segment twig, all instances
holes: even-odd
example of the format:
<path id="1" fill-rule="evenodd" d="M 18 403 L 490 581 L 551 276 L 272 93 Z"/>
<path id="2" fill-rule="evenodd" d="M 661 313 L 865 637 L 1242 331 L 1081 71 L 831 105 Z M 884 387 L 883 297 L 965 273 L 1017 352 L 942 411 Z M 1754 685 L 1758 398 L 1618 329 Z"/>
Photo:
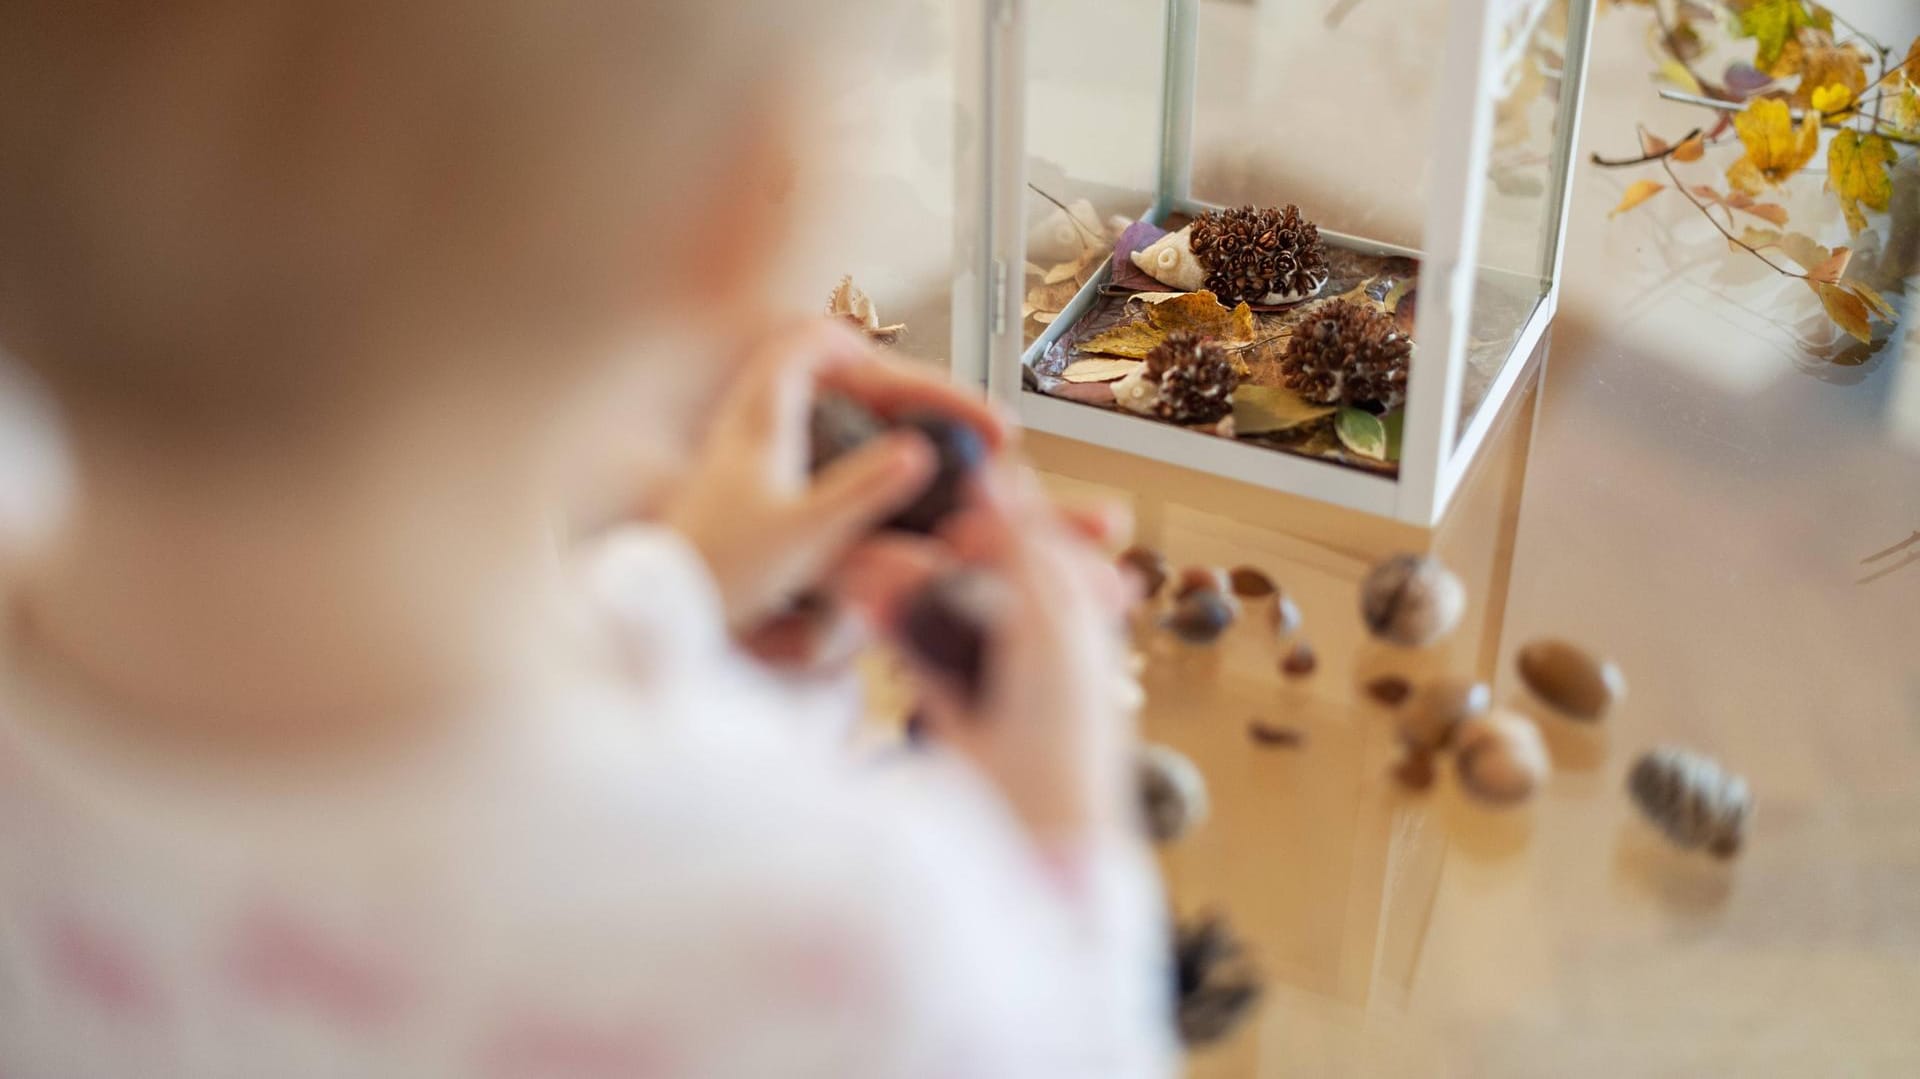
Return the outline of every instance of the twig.
<path id="1" fill-rule="evenodd" d="M 1070 223 L 1074 225 L 1083 235 L 1081 239 L 1083 248 L 1089 248 L 1093 245 L 1088 243 L 1085 237 L 1094 235 L 1096 239 L 1104 239 L 1097 236 L 1089 229 L 1058 199 L 1039 188 L 1029 181 L 1026 186 L 1033 192 L 1060 209 Z"/>
<path id="2" fill-rule="evenodd" d="M 1727 111 L 1726 102 L 1667 88 L 1657 91 L 1662 99 L 1723 111 Z M 1884 129 L 1881 133 L 1891 141 L 1920 146 L 1920 137 Z M 1822 126 L 1843 130 L 1847 125 L 1842 119 L 1843 114 L 1821 114 L 1814 112 L 1821 117 Z M 1807 111 L 1789 106 L 1790 119 L 1797 121 L 1803 119 Z"/>
<path id="3" fill-rule="evenodd" d="M 1833 20 L 1867 43 L 1871 48 L 1885 56 L 1889 50 L 1870 34 L 1850 22 L 1837 12 L 1828 7 L 1828 12 Z"/>
<path id="4" fill-rule="evenodd" d="M 1697 137 L 1701 136 L 1703 129 L 1695 128 L 1680 140 L 1659 151 L 1628 159 L 1605 159 L 1597 152 L 1591 155 L 1590 162 L 1596 166 L 1613 168 L 1637 165 L 1663 159 L 1671 155 L 1683 145 Z"/>
<path id="5" fill-rule="evenodd" d="M 1714 97 L 1729 102 L 1733 101 L 1725 87 L 1708 81 L 1701 76 L 1682 55 L 1676 34 L 1658 0 L 1650 4 L 1660 28 L 1665 46 L 1672 57 L 1700 87 Z"/>
<path id="6" fill-rule="evenodd" d="M 1856 585 L 1865 585 L 1887 576 L 1911 565 L 1920 564 L 1920 552 L 1915 552 L 1910 554 L 1905 558 L 1856 581 Z"/>
<path id="7" fill-rule="evenodd" d="M 1916 530 L 1911 536 L 1883 550 L 1870 555 L 1861 560 L 1861 564 L 1868 564 L 1891 556 L 1916 545 L 1920 543 L 1920 530 Z"/>
<path id="8" fill-rule="evenodd" d="M 1807 274 L 1786 269 L 1770 259 L 1758 249 L 1735 236 L 1728 228 L 1721 225 L 1708 208 L 1688 190 L 1674 171 L 1669 161 L 1662 157 L 1660 164 L 1671 180 L 1676 190 L 1688 201 L 1731 243 L 1747 251 L 1762 262 L 1782 275 L 1802 280 L 1809 280 Z"/>

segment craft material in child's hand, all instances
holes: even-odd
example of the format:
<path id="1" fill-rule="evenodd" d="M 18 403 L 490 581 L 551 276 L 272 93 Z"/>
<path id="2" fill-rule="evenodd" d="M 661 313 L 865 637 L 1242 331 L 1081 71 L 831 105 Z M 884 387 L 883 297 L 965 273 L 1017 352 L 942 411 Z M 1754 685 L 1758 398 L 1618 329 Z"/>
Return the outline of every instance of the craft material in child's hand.
<path id="1" fill-rule="evenodd" d="M 933 413 L 911 413 L 889 423 L 860 404 L 844 396 L 824 395 L 815 403 L 810 425 L 812 470 L 817 471 L 891 428 L 914 429 L 935 448 L 938 464 L 924 492 L 886 523 L 887 528 L 921 534 L 929 534 L 965 502 L 967 483 L 986 456 L 985 442 L 974 428 L 957 419 Z"/>
<path id="2" fill-rule="evenodd" d="M 917 659 L 947 679 L 965 702 L 977 701 L 984 687 L 990 637 L 1008 601 L 1003 582 L 981 570 L 956 570 L 935 578 L 908 600 L 900 616 L 901 637 Z"/>

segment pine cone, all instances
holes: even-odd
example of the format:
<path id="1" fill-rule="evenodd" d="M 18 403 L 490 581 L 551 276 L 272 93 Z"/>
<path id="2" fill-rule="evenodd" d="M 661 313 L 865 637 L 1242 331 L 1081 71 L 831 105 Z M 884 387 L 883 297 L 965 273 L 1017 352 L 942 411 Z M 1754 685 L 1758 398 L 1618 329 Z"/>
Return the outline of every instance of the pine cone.
<path id="1" fill-rule="evenodd" d="M 1146 360 L 1148 376 L 1157 379 L 1159 387 L 1157 410 L 1162 418 L 1184 425 L 1206 424 L 1218 421 L 1232 412 L 1232 396 L 1242 376 L 1220 343 L 1190 332 L 1174 331 L 1149 353 Z"/>
<path id="2" fill-rule="evenodd" d="M 1259 304 L 1268 294 L 1310 294 L 1327 280 L 1328 268 L 1317 226 L 1303 218 L 1297 206 L 1289 205 L 1282 209 L 1245 207 L 1204 213 L 1192 223 L 1189 246 L 1207 275 L 1204 286 L 1228 306 L 1244 301 Z"/>
<path id="3" fill-rule="evenodd" d="M 1312 311 L 1295 329 L 1279 366 L 1284 383 L 1304 398 L 1317 403 L 1375 407 L 1383 411 L 1392 411 L 1404 403 L 1412 343 L 1390 316 L 1370 306 L 1337 299 Z"/>

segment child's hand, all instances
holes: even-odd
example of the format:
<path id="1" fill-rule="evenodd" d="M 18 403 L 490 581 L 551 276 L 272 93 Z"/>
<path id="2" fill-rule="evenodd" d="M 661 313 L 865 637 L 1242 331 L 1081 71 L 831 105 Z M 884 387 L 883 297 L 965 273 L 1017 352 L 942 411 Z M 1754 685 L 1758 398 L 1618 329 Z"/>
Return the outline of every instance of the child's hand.
<path id="1" fill-rule="evenodd" d="M 706 560 L 717 583 L 730 625 L 740 630 L 754 627 L 783 609 L 797 595 L 821 582 L 835 565 L 881 523 L 919 495 L 936 466 L 932 447 L 912 432 L 886 435 L 809 476 L 809 418 L 816 393 L 826 387 L 859 401 L 883 415 L 911 411 L 937 411 L 970 423 L 994 449 L 1005 442 L 1005 425 L 980 398 L 886 361 L 858 334 L 835 321 L 818 320 L 769 338 L 742 372 L 718 410 L 700 454 L 665 508 L 664 521 L 687 537 Z"/>

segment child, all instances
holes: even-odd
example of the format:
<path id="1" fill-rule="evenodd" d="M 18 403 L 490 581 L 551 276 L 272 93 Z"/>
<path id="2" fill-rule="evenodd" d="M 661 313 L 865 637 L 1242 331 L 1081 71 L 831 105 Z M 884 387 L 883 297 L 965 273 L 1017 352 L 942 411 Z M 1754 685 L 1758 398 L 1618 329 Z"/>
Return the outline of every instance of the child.
<path id="1" fill-rule="evenodd" d="M 0 0 L 0 344 L 11 359 L 0 517 L 0 1076 L 1119 1077 L 1167 1074 L 1163 924 L 1128 811 L 1130 735 L 1113 695 L 1120 584 L 1087 542 L 1009 465 L 996 466 L 937 541 L 872 535 L 930 474 L 930 448 L 898 435 L 806 476 L 804 422 L 813 394 L 828 387 L 888 412 L 935 407 L 1004 442 L 995 417 L 965 397 L 884 364 L 844 328 L 768 325 L 762 275 L 789 223 L 764 179 L 803 155 L 790 132 L 807 101 L 800 64 L 834 52 L 824 5 L 758 0 L 638 4 L 609 0 Z M 1010 592 L 977 705 L 926 679 L 938 749 L 883 768 L 822 744 L 792 713 L 799 697 L 734 646 L 800 591 L 827 588 L 884 624 L 907 590 L 954 560 L 989 566 Z M 589 539 L 577 527 L 607 502 L 605 445 L 580 434 L 610 401 L 670 469 L 619 490 L 647 520 Z"/>

